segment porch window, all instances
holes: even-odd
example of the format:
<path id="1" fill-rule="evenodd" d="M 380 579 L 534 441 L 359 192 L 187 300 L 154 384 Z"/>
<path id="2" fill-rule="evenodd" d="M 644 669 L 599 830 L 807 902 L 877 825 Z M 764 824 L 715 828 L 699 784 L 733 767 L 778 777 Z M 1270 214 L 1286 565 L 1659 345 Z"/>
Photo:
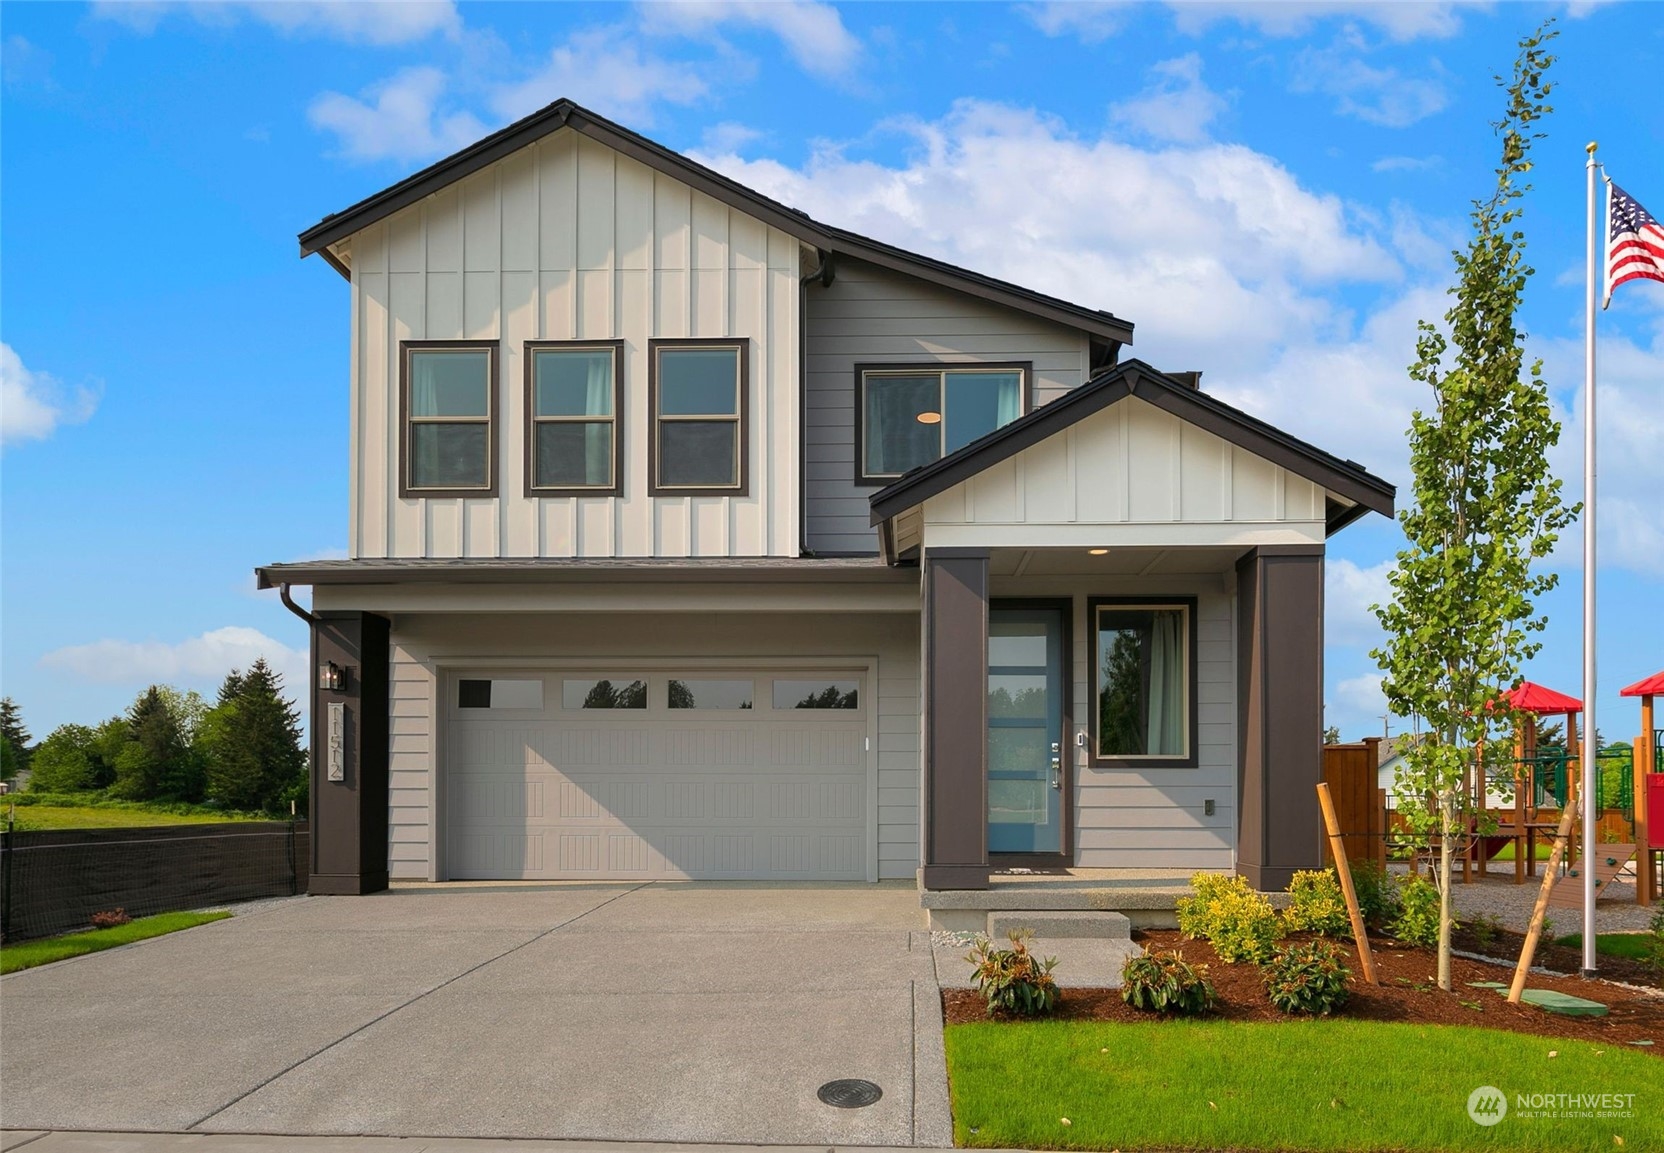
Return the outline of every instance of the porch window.
<path id="1" fill-rule="evenodd" d="M 651 441 L 651 490 L 654 495 L 744 495 L 746 488 L 748 343 L 744 341 L 667 341 L 653 341 L 650 347 Z"/>
<path id="2" fill-rule="evenodd" d="M 883 483 L 954 452 L 1022 415 L 1028 365 L 978 365 L 948 368 L 894 367 L 858 369 L 860 401 L 860 443 L 858 457 L 858 481 Z"/>
<path id="3" fill-rule="evenodd" d="M 496 342 L 478 341 L 444 342 L 413 341 L 401 343 L 402 496 L 487 496 L 495 494 Z"/>
<path id="4" fill-rule="evenodd" d="M 1094 624 L 1095 760 L 1132 762 L 1194 765 L 1194 707 L 1195 683 L 1193 628 L 1194 603 L 1143 603 L 1094 601 L 1091 609 Z"/>
<path id="5" fill-rule="evenodd" d="M 622 341 L 585 343 L 567 342 L 528 342 L 526 347 L 527 399 L 527 496 L 621 494 L 620 475 L 621 443 L 619 413 L 622 403 Z"/>

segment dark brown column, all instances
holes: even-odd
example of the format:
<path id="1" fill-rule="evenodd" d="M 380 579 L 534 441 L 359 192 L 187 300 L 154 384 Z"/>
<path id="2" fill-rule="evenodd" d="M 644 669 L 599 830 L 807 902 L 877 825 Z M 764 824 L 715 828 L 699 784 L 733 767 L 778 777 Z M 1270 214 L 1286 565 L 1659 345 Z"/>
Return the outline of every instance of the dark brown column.
<path id="1" fill-rule="evenodd" d="M 366 612 L 319 612 L 312 633 L 311 782 L 310 787 L 311 867 L 309 891 L 312 895 L 364 894 L 388 888 L 389 718 L 389 620 Z M 341 705 L 341 780 L 330 780 L 330 704 Z M 320 668 L 331 662 L 346 672 L 344 688 L 329 691 L 320 685 Z"/>
<path id="2" fill-rule="evenodd" d="M 1322 868 L 1322 828 L 1315 787 L 1322 778 L 1323 677 L 1323 546 L 1263 546 L 1242 558 L 1237 567 L 1238 684 L 1238 818 L 1237 871 L 1259 890 L 1284 890 L 1296 870 Z"/>
<path id="3" fill-rule="evenodd" d="M 988 554 L 987 550 L 944 549 L 926 551 L 923 571 L 922 692 L 924 707 L 924 846 L 921 884 L 928 889 L 984 889 L 988 887 L 986 734 L 988 623 Z"/>

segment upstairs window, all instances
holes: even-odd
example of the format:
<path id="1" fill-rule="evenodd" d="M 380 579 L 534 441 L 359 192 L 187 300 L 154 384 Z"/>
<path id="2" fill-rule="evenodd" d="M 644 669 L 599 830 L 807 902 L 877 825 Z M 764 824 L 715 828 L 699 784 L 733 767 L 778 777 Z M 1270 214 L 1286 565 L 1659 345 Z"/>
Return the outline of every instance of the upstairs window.
<path id="1" fill-rule="evenodd" d="M 859 419 L 857 483 L 885 483 L 962 448 L 1022 415 L 1028 372 L 1028 365 L 975 365 L 937 368 L 914 366 L 858 367 Z"/>
<path id="2" fill-rule="evenodd" d="M 497 347 L 494 341 L 411 341 L 401 343 L 401 410 L 403 418 L 401 496 L 490 496 L 495 494 L 495 391 Z"/>
<path id="3" fill-rule="evenodd" d="M 652 414 L 650 441 L 650 492 L 655 495 L 745 495 L 747 483 L 748 349 L 747 341 L 665 340 L 650 342 L 650 391 Z"/>
<path id="4" fill-rule="evenodd" d="M 527 495 L 621 495 L 622 341 L 604 342 L 528 342 L 526 346 L 527 403 Z"/>

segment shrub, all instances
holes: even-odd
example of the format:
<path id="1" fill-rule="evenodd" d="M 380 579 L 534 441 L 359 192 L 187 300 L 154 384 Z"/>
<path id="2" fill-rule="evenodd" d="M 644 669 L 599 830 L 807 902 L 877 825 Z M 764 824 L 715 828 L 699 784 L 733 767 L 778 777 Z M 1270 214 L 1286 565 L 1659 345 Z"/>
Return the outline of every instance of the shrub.
<path id="1" fill-rule="evenodd" d="M 1056 964 L 1056 958 L 1040 960 L 1030 952 L 1028 946 L 1033 934 L 1026 930 L 1014 930 L 1009 935 L 1010 949 L 996 949 L 987 936 L 978 936 L 972 952 L 964 958 L 973 965 L 978 992 L 985 998 L 990 1015 L 1000 1012 L 1029 1017 L 1047 1014 L 1055 1009 L 1059 995 L 1052 971 Z"/>
<path id="2" fill-rule="evenodd" d="M 1656 908 L 1650 922 L 1645 960 L 1656 976 L 1664 979 L 1664 903 L 1660 903 Z"/>
<path id="3" fill-rule="evenodd" d="M 1137 1009 L 1150 1012 L 1195 1015 L 1210 1011 L 1217 1001 L 1216 991 L 1206 979 L 1206 966 L 1192 967 L 1175 951 L 1161 954 L 1136 954 L 1128 957 L 1123 966 L 1121 994 L 1125 1003 Z"/>
<path id="4" fill-rule="evenodd" d="M 1264 895 L 1254 891 L 1243 877 L 1198 873 L 1190 880 L 1196 896 L 1182 898 L 1175 904 L 1180 929 L 1189 937 L 1209 940 L 1221 960 L 1230 963 L 1245 960 L 1261 961 L 1270 956 L 1280 935 L 1278 918 Z"/>
<path id="5" fill-rule="evenodd" d="M 133 918 L 125 912 L 124 908 L 118 908 L 111 910 L 94 913 L 89 920 L 94 928 L 111 928 L 130 923 Z"/>
<path id="6" fill-rule="evenodd" d="M 1345 1004 L 1348 998 L 1347 980 L 1351 975 L 1336 947 L 1330 942 L 1318 940 L 1303 944 L 1293 944 L 1279 951 L 1263 969 L 1263 978 L 1272 1004 L 1283 1013 L 1326 1015 Z"/>
<path id="7" fill-rule="evenodd" d="M 1469 928 L 1475 941 L 1483 947 L 1487 947 L 1494 942 L 1504 927 L 1500 920 L 1493 916 L 1481 913 L 1472 918 L 1469 924 Z"/>
<path id="8" fill-rule="evenodd" d="M 1291 900 L 1283 915 L 1285 929 L 1292 931 L 1308 931 L 1327 936 L 1349 936 L 1351 927 L 1349 914 L 1337 874 L 1332 868 L 1319 871 L 1295 871 L 1288 890 Z"/>
<path id="9" fill-rule="evenodd" d="M 1396 939 L 1419 946 L 1432 947 L 1438 943 L 1440 894 L 1436 886 L 1422 877 L 1412 875 L 1400 878 L 1399 887 L 1400 909 L 1387 928 Z M 1452 928 L 1458 927 L 1453 918 Z"/>
<path id="10" fill-rule="evenodd" d="M 1374 861 L 1361 861 L 1351 865 L 1353 883 L 1362 916 L 1367 926 L 1383 930 L 1398 914 L 1400 903 L 1398 889 L 1392 876 Z"/>

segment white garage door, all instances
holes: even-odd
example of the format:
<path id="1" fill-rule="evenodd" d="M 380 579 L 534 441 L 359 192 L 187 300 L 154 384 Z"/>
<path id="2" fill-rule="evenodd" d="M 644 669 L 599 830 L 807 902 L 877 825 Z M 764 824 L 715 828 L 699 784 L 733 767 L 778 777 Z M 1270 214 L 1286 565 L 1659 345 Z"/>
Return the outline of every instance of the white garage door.
<path id="1" fill-rule="evenodd" d="M 482 672 L 451 677 L 444 691 L 446 872 L 455 879 L 549 878 L 865 879 L 868 853 L 867 689 L 859 672 L 784 669 L 656 672 L 623 668 L 578 672 Z"/>

